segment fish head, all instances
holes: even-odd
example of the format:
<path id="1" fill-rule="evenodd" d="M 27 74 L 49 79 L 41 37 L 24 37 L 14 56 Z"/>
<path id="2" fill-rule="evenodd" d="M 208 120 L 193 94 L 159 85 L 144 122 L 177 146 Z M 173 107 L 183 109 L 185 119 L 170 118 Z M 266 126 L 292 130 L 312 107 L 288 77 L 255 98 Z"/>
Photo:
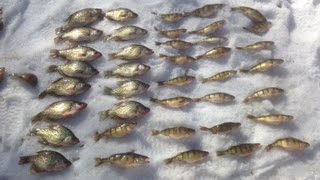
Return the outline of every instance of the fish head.
<path id="1" fill-rule="evenodd" d="M 79 143 L 80 141 L 77 137 L 73 136 L 69 136 L 67 137 L 63 140 L 63 144 L 66 145 L 75 145 Z"/>
<path id="2" fill-rule="evenodd" d="M 151 55 L 155 53 L 154 52 L 153 50 L 149 48 L 145 48 L 144 52 L 145 51 L 144 53 L 147 55 Z"/>
<path id="3" fill-rule="evenodd" d="M 260 143 L 255 143 L 254 145 L 253 143 L 253 148 L 255 151 L 260 149 L 262 146 Z"/>
<path id="4" fill-rule="evenodd" d="M 144 115 L 150 112 L 150 108 L 146 107 L 142 105 L 140 107 L 139 105 L 137 111 L 139 115 Z"/>
<path id="5" fill-rule="evenodd" d="M 78 83 L 76 87 L 77 90 L 79 91 L 78 94 L 85 92 L 91 88 L 91 85 L 83 83 Z"/>
<path id="6" fill-rule="evenodd" d="M 75 102 L 72 106 L 72 110 L 76 111 L 80 111 L 86 108 L 87 106 L 87 104 L 82 102 Z"/>
<path id="7" fill-rule="evenodd" d="M 145 35 L 149 32 L 145 29 L 140 28 L 138 29 L 137 29 L 136 33 L 141 35 Z"/>
<path id="8" fill-rule="evenodd" d="M 102 9 L 96 8 L 94 10 L 94 14 L 97 14 L 98 15 L 98 19 L 103 19 L 104 17 L 104 13 Z"/>
<path id="9" fill-rule="evenodd" d="M 95 58 L 94 59 L 100 58 L 102 55 L 103 54 L 97 51 L 91 51 L 93 52 L 89 51 L 91 52 L 87 52 L 87 55 L 89 58 L 90 56 Z"/>
<path id="10" fill-rule="evenodd" d="M 100 36 L 103 34 L 103 31 L 99 30 L 94 30 L 96 31 L 92 31 L 91 34 L 93 36 L 99 37 Z"/>
<path id="11" fill-rule="evenodd" d="M 133 18 L 137 18 L 138 16 L 138 14 L 132 11 L 129 11 L 127 15 L 129 17 L 133 19 Z"/>
<path id="12" fill-rule="evenodd" d="M 67 168 L 73 164 L 68 160 L 65 158 L 60 158 L 58 159 L 57 159 L 55 164 L 53 168 L 54 171 L 61 171 Z"/>
<path id="13" fill-rule="evenodd" d="M 150 66 L 145 65 L 141 64 L 139 64 L 136 69 L 137 72 L 141 72 L 141 74 L 142 74 L 150 70 Z"/>

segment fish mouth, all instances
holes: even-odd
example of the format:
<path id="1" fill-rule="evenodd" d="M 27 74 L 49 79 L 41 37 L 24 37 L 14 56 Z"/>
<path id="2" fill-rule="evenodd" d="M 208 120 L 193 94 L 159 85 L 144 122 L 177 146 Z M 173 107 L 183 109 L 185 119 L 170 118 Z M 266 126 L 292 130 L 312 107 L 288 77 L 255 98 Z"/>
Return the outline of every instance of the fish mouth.
<path id="1" fill-rule="evenodd" d="M 99 71 L 95 69 L 94 71 L 93 69 L 93 74 L 95 75 L 99 74 Z"/>
<path id="2" fill-rule="evenodd" d="M 94 56 L 97 58 L 101 57 L 102 55 L 103 54 L 99 52 L 95 52 Z"/>
<path id="3" fill-rule="evenodd" d="M 73 145 L 75 145 L 79 143 L 81 141 L 77 138 L 74 138 L 73 143 Z"/>
<path id="4" fill-rule="evenodd" d="M 79 107 L 80 105 L 79 109 L 82 110 L 86 108 L 87 106 L 87 104 L 85 103 L 79 103 Z"/>

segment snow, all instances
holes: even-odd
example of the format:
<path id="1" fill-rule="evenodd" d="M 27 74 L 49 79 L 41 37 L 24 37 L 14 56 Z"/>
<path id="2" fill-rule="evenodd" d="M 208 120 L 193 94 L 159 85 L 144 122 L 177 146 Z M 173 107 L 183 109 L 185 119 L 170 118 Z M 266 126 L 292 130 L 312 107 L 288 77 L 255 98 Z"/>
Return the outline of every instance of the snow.
<path id="1" fill-rule="evenodd" d="M 213 3 L 223 2 L 228 5 L 217 17 L 209 19 L 189 18 L 175 25 L 168 25 L 152 14 L 151 11 L 163 13 L 188 11 L 210 3 L 210 0 L 187 0 L 165 1 L 132 0 L 122 1 L 116 0 L 102 1 L 94 0 L 90 1 L 78 0 L 71 1 L 59 0 L 54 1 L 28 0 L 2 0 L 0 4 L 4 9 L 5 30 L 0 34 L 0 67 L 4 66 L 8 72 L 32 72 L 39 77 L 39 87 L 34 89 L 12 78 L 7 78 L 0 86 L 0 117 L 1 125 L 0 138 L 0 179 L 86 179 L 90 178 L 101 179 L 311 179 L 319 179 L 320 157 L 319 105 L 320 51 L 320 18 L 320 1 L 278 0 L 252 1 L 218 0 Z M 114 120 L 100 122 L 97 113 L 111 107 L 118 101 L 114 97 L 102 95 L 104 86 L 116 87 L 116 78 L 104 79 L 102 73 L 88 81 L 92 86 L 90 91 L 73 99 L 89 103 L 85 112 L 69 121 L 64 122 L 78 137 L 85 146 L 62 149 L 50 148 L 37 143 L 37 138 L 25 136 L 33 126 L 30 119 L 49 104 L 63 98 L 47 97 L 39 101 L 36 96 L 60 75 L 56 74 L 46 74 L 46 68 L 52 64 L 63 64 L 61 60 L 48 58 L 49 49 L 63 49 L 66 45 L 54 45 L 55 28 L 60 27 L 69 14 L 86 7 L 95 7 L 107 10 L 123 7 L 129 8 L 139 14 L 139 19 L 132 24 L 148 29 L 149 33 L 147 38 L 123 43 L 99 41 L 88 45 L 103 53 L 104 58 L 92 63 L 100 72 L 111 69 L 123 62 L 107 60 L 108 54 L 132 43 L 140 43 L 154 50 L 156 55 L 144 62 L 152 67 L 151 72 L 140 79 L 151 84 L 148 94 L 134 99 L 151 108 L 151 112 L 138 122 L 139 126 L 132 136 L 122 139 L 94 142 L 93 135 L 96 130 L 101 131 L 116 124 Z M 157 57 L 159 53 L 174 54 L 178 52 L 167 47 L 156 47 L 153 41 L 164 41 L 152 27 L 156 26 L 160 29 L 183 28 L 194 30 L 221 19 L 227 20 L 227 26 L 217 35 L 226 36 L 229 40 L 226 46 L 233 48 L 232 54 L 224 61 L 219 62 L 204 60 L 187 67 L 179 67 Z M 223 83 L 195 84 L 185 88 L 158 88 L 156 82 L 181 75 L 187 71 L 189 75 L 194 75 L 198 78 L 210 76 L 221 71 L 249 67 L 262 59 L 271 57 L 285 59 L 284 64 L 268 73 L 253 75 L 238 74 L 237 77 Z M 267 153 L 263 148 L 250 158 L 216 157 L 215 151 L 240 143 L 260 143 L 264 146 L 284 136 L 293 136 L 311 143 L 311 147 L 304 152 L 292 153 L 276 150 Z M 32 175 L 29 171 L 29 165 L 18 166 L 18 156 L 32 154 L 43 149 L 52 149 L 60 152 L 70 159 L 77 159 L 71 168 L 60 173 Z M 197 131 L 196 136 L 186 141 L 177 141 L 164 138 L 151 136 L 151 130 L 182 125 L 199 130 L 199 126 L 211 126 L 228 121 L 242 122 L 241 131 L 229 137 Z M 236 103 L 225 106 L 219 106 L 206 103 L 199 103 L 180 110 L 171 110 L 149 102 L 148 97 L 167 98 L 181 95 L 191 97 L 197 97 L 220 91 L 236 95 Z M 124 170 L 107 166 L 94 167 L 94 157 L 106 157 L 115 153 L 132 151 L 149 156 L 151 160 L 150 165 L 128 170 Z M 242 27 L 250 24 L 249 20 L 240 14 L 230 12 L 230 7 L 243 5 L 259 9 L 274 25 L 266 35 L 259 36 L 242 31 Z M 166 166 L 161 161 L 178 153 L 193 148 L 197 148 L 211 152 L 209 158 L 201 163 L 194 165 L 183 165 L 177 164 Z M 244 118 L 248 114 L 266 114 L 275 112 L 294 115 L 294 123 L 277 127 L 259 124 Z M 272 86 L 280 87 L 286 90 L 285 96 L 273 101 L 267 100 L 246 105 L 241 101 L 254 90 Z M 248 44 L 263 40 L 273 40 L 276 44 L 276 49 L 252 55 L 235 50 L 234 47 Z M 106 35 L 122 25 L 121 24 L 104 20 L 93 27 L 103 30 Z M 207 51 L 211 46 L 198 46 L 185 53 L 195 56 Z M 183 36 L 184 40 L 189 41 L 202 38 L 197 36 Z M 45 122 L 34 126 L 46 126 Z"/>

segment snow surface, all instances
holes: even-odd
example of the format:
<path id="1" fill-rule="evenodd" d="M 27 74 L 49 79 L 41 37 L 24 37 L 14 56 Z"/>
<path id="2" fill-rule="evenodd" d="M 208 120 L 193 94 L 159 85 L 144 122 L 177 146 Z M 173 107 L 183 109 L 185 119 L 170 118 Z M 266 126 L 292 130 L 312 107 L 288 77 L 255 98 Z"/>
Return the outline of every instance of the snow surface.
<path id="1" fill-rule="evenodd" d="M 72 1 L 60 0 L 51 1 L 33 0 L 2 0 L 0 4 L 4 9 L 5 30 L 0 34 L 0 66 L 5 66 L 8 72 L 33 72 L 40 78 L 39 87 L 33 89 L 12 78 L 8 78 L 0 86 L 0 119 L 1 123 L 0 162 L 0 179 L 86 179 L 90 178 L 101 179 L 289 179 L 320 179 L 320 143 L 319 98 L 320 72 L 319 67 L 320 45 L 320 1 L 283 0 L 241 0 L 214 1 L 186 0 L 167 1 L 161 0 L 125 0 L 92 1 L 76 0 Z M 18 156 L 32 154 L 43 149 L 53 149 L 36 143 L 38 138 L 25 136 L 32 127 L 31 118 L 49 104 L 63 98 L 48 97 L 42 100 L 36 99 L 37 95 L 59 76 L 58 74 L 46 74 L 48 65 L 64 63 L 58 59 L 52 59 L 48 57 L 50 49 L 67 47 L 54 44 L 55 28 L 60 27 L 68 15 L 80 9 L 94 7 L 108 10 L 120 7 L 127 7 L 138 13 L 140 17 L 133 24 L 149 30 L 149 37 L 136 41 L 155 50 L 157 54 L 144 62 L 152 67 L 150 73 L 141 79 L 151 84 L 150 90 L 144 97 L 134 98 L 152 109 L 149 115 L 139 121 L 139 126 L 133 135 L 125 139 L 94 142 L 93 135 L 96 130 L 101 131 L 117 123 L 112 120 L 102 122 L 98 120 L 98 112 L 112 107 L 118 100 L 113 97 L 102 95 L 103 86 L 115 87 L 117 79 L 104 79 L 102 73 L 88 81 L 92 86 L 91 91 L 74 99 L 88 103 L 88 108 L 79 116 L 63 124 L 70 127 L 85 146 L 62 149 L 54 149 L 62 153 L 69 159 L 80 159 L 73 162 L 73 166 L 65 172 L 51 174 L 31 175 L 29 171 L 30 165 L 18 166 Z M 223 35 L 229 38 L 228 47 L 248 44 L 262 40 L 273 40 L 276 44 L 276 49 L 272 53 L 265 52 L 252 55 L 234 50 L 229 58 L 223 62 L 207 61 L 200 61 L 189 67 L 178 67 L 158 58 L 159 53 L 176 53 L 176 51 L 165 47 L 157 48 L 153 42 L 157 40 L 166 40 L 153 30 L 154 25 L 161 29 L 184 27 L 193 30 L 220 19 L 226 19 L 228 23 L 218 35 Z M 223 70 L 236 69 L 253 65 L 261 59 L 272 57 L 285 59 L 283 66 L 265 74 L 250 75 L 238 74 L 236 78 L 224 83 L 196 84 L 186 88 L 177 89 L 171 88 L 158 88 L 155 82 L 184 74 L 188 68 L 188 75 L 194 75 L 199 78 L 212 75 Z M 215 151 L 240 143 L 250 142 L 266 145 L 284 136 L 293 136 L 309 142 L 312 146 L 302 153 L 289 153 L 277 150 L 268 152 L 261 150 L 249 158 L 217 157 Z M 150 136 L 152 130 L 181 125 L 198 129 L 200 125 L 205 126 L 212 126 L 226 121 L 234 121 L 243 123 L 239 133 L 229 137 L 214 135 L 198 131 L 196 137 L 182 142 Z M 149 97 L 167 98 L 180 95 L 195 97 L 218 91 L 226 92 L 236 96 L 236 103 L 225 106 L 218 106 L 206 103 L 200 103 L 181 110 L 166 109 L 148 101 Z M 164 23 L 149 12 L 154 11 L 162 13 L 188 11 L 207 4 L 220 2 L 229 5 L 214 18 L 208 19 L 188 18 L 181 23 L 170 25 Z M 151 160 L 150 165 L 128 170 L 124 170 L 107 166 L 94 167 L 94 157 L 106 157 L 114 153 L 132 151 L 149 156 Z M 230 13 L 230 6 L 249 6 L 260 10 L 274 25 L 266 35 L 259 36 L 242 31 L 243 26 L 249 25 L 249 20 L 240 14 Z M 194 165 L 176 165 L 165 166 L 161 160 L 192 148 L 199 148 L 210 152 L 210 157 L 204 162 Z M 101 72 L 115 67 L 122 61 L 109 61 L 106 55 L 134 42 L 119 43 L 98 41 L 89 45 L 103 53 L 105 57 L 92 64 Z M 260 114 L 274 113 L 274 111 L 295 116 L 293 124 L 276 127 L 268 126 L 250 121 L 245 118 L 247 113 Z M 270 86 L 277 86 L 286 90 L 285 96 L 274 101 L 268 100 L 247 105 L 243 104 L 242 100 L 253 91 Z M 105 20 L 94 26 L 108 34 L 122 25 Z M 188 54 L 193 56 L 201 54 L 211 47 L 195 46 Z M 196 36 L 184 36 L 185 41 L 200 38 Z"/>

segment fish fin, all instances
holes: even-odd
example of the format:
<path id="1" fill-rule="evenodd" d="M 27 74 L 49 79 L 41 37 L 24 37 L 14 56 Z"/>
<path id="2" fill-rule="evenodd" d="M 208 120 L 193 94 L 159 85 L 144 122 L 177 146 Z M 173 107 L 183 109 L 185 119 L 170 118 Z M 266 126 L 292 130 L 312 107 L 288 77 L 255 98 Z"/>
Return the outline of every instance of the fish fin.
<path id="1" fill-rule="evenodd" d="M 108 35 L 106 35 L 104 39 L 104 41 L 108 41 L 113 39 L 114 37 L 113 38 L 112 34 Z"/>
<path id="2" fill-rule="evenodd" d="M 246 69 L 239 69 L 240 72 L 244 73 L 248 73 L 250 71 Z"/>
<path id="3" fill-rule="evenodd" d="M 45 138 L 40 138 L 38 141 L 39 143 L 45 145 L 49 145 L 49 142 L 44 139 Z"/>
<path id="4" fill-rule="evenodd" d="M 236 47 L 236 49 L 241 50 L 245 49 L 242 47 Z"/>
<path id="5" fill-rule="evenodd" d="M 39 113 L 32 118 L 32 124 L 33 124 L 39 121 L 42 121 L 43 119 L 44 118 L 42 113 L 41 112 Z"/>
<path id="6" fill-rule="evenodd" d="M 155 40 L 155 45 L 158 46 L 162 45 L 164 43 L 156 41 Z"/>
<path id="7" fill-rule="evenodd" d="M 48 93 L 46 90 L 42 92 L 41 92 L 38 97 L 39 99 L 43 99 Z"/>
<path id="8" fill-rule="evenodd" d="M 56 58 L 59 57 L 59 50 L 55 49 L 51 49 L 53 50 L 50 50 L 50 57 Z"/>
<path id="9" fill-rule="evenodd" d="M 95 132 L 94 137 L 95 142 L 97 142 L 102 138 L 102 134 L 100 134 L 97 132 Z"/>
<path id="10" fill-rule="evenodd" d="M 239 9 L 237 7 L 233 7 L 232 9 L 231 7 L 231 11 L 237 11 Z"/>
<path id="11" fill-rule="evenodd" d="M 195 31 L 189 31 L 188 34 L 197 34 L 199 32 Z"/>
<path id="12" fill-rule="evenodd" d="M 200 130 L 205 131 L 211 131 L 211 129 L 203 126 L 200 126 Z"/>
<path id="13" fill-rule="evenodd" d="M 270 151 L 273 147 L 273 144 L 270 144 L 265 147 L 266 151 Z"/>
<path id="14" fill-rule="evenodd" d="M 160 101 L 158 99 L 154 98 L 150 98 L 150 101 L 153 102 L 158 103 Z"/>
<path id="15" fill-rule="evenodd" d="M 216 151 L 216 155 L 218 156 L 222 156 L 225 155 L 226 152 L 224 151 Z"/>
<path id="16" fill-rule="evenodd" d="M 55 31 L 57 35 L 64 33 L 65 31 L 64 27 L 58 27 L 60 28 L 56 28 Z"/>
<path id="17" fill-rule="evenodd" d="M 159 54 L 159 57 L 162 58 L 167 58 L 169 56 L 164 54 Z"/>
<path id="18" fill-rule="evenodd" d="M 105 95 L 112 95 L 112 90 L 114 89 L 107 87 L 105 87 L 103 93 Z"/>
<path id="19" fill-rule="evenodd" d="M 37 132 L 41 129 L 37 128 L 32 128 L 34 129 L 31 129 L 27 135 L 29 136 L 33 136 L 37 135 Z"/>
<path id="20" fill-rule="evenodd" d="M 30 163 L 31 161 L 32 156 L 21 156 L 19 160 L 19 165 L 24 164 Z"/>
<path id="21" fill-rule="evenodd" d="M 249 119 L 255 120 L 257 118 L 255 116 L 248 114 L 247 117 Z"/>
<path id="22" fill-rule="evenodd" d="M 109 55 L 108 53 L 109 60 L 113 60 L 117 58 L 117 56 L 116 58 L 117 53 L 110 53 Z"/>
<path id="23" fill-rule="evenodd" d="M 243 29 L 249 32 L 256 33 L 254 32 L 249 28 L 247 27 L 243 27 Z"/>
<path id="24" fill-rule="evenodd" d="M 99 166 L 104 163 L 103 159 L 101 158 L 95 158 L 95 167 Z"/>
<path id="25" fill-rule="evenodd" d="M 201 98 L 195 98 L 191 100 L 194 102 L 200 102 L 201 100 Z"/>
<path id="26" fill-rule="evenodd" d="M 202 84 L 209 82 L 210 81 L 206 78 L 202 78 L 201 81 Z"/>
<path id="27" fill-rule="evenodd" d="M 58 36 L 54 38 L 54 43 L 58 44 L 62 42 L 64 42 L 64 40 L 62 36 L 63 35 L 58 35 Z"/>
<path id="28" fill-rule="evenodd" d="M 203 55 L 198 55 L 200 56 L 196 56 L 195 59 L 198 60 L 202 59 L 203 57 Z"/>
<path id="29" fill-rule="evenodd" d="M 59 66 L 55 65 L 50 65 L 47 70 L 48 74 L 49 73 L 57 71 L 57 67 Z"/>
<path id="30" fill-rule="evenodd" d="M 160 81 L 159 83 L 158 81 L 158 86 L 162 86 L 166 84 L 163 84 L 166 82 L 164 81 Z"/>
<path id="31" fill-rule="evenodd" d="M 109 116 L 109 111 L 111 110 L 105 110 L 107 111 L 103 111 L 99 113 L 99 120 L 101 121 L 106 120 Z"/>
<path id="32" fill-rule="evenodd" d="M 119 86 L 123 85 L 124 84 L 129 82 L 129 80 L 121 80 L 120 82 L 119 80 L 116 84 Z"/>
<path id="33" fill-rule="evenodd" d="M 107 70 L 109 71 L 104 71 L 105 78 L 109 78 L 113 76 L 113 71 L 111 70 Z"/>
<path id="34" fill-rule="evenodd" d="M 162 132 L 158 130 L 152 130 L 152 136 L 156 136 L 160 134 Z"/>
<path id="35" fill-rule="evenodd" d="M 173 163 L 174 159 L 175 158 L 167 158 L 169 159 L 165 159 L 164 162 L 166 165 Z"/>

